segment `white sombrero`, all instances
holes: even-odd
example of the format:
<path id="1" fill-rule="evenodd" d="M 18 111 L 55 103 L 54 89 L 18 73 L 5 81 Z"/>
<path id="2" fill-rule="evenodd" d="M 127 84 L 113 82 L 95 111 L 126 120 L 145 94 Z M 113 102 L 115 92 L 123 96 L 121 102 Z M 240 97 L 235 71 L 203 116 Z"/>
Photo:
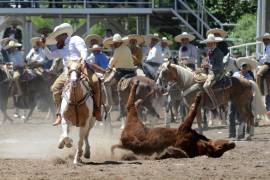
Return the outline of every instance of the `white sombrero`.
<path id="1" fill-rule="evenodd" d="M 150 44 L 152 38 L 153 39 L 159 40 L 160 39 L 158 33 L 153 33 L 155 34 L 149 34 L 145 36 L 144 35 L 144 40 L 146 44 Z"/>
<path id="2" fill-rule="evenodd" d="M 23 45 L 13 40 L 8 41 L 10 42 L 5 46 L 5 49 L 8 49 L 14 47 L 20 47 Z"/>
<path id="3" fill-rule="evenodd" d="M 257 38 L 255 38 L 259 41 L 263 41 L 263 39 L 270 39 L 270 34 L 269 33 L 265 33 L 265 34 Z"/>
<path id="4" fill-rule="evenodd" d="M 96 34 L 92 34 L 87 36 L 86 35 L 85 41 L 86 43 L 90 43 L 92 41 L 90 40 L 96 39 L 99 45 L 100 44 L 102 43 L 102 37 Z"/>
<path id="5" fill-rule="evenodd" d="M 57 43 L 55 39 L 58 36 L 65 33 L 70 37 L 72 35 L 73 31 L 73 29 L 71 25 L 67 23 L 62 23 L 64 24 L 60 24 L 60 25 L 55 27 L 53 31 L 46 39 L 46 44 L 50 45 L 55 44 Z"/>
<path id="6" fill-rule="evenodd" d="M 2 47 L 5 47 L 9 42 L 9 41 L 13 40 L 17 42 L 18 41 L 12 38 L 8 37 L 6 38 L 4 38 L 0 40 L 0 43 Z"/>
<path id="7" fill-rule="evenodd" d="M 258 67 L 258 62 L 256 60 L 255 61 L 253 57 L 249 56 L 247 57 L 241 57 L 237 58 L 236 63 L 237 67 L 240 69 L 244 64 L 248 64 L 250 65 L 252 69 L 256 69 L 257 65 Z"/>
<path id="8" fill-rule="evenodd" d="M 112 39 L 112 43 L 123 42 L 123 40 L 120 34 L 116 33 L 116 35 L 115 33 Z"/>
<path id="9" fill-rule="evenodd" d="M 106 48 L 110 48 L 113 43 L 113 37 L 108 37 L 110 38 L 106 38 L 103 42 L 103 47 Z"/>
<path id="10" fill-rule="evenodd" d="M 227 36 L 227 32 L 222 29 L 216 28 L 212 28 L 214 29 L 209 29 L 206 34 L 207 37 L 209 34 L 218 34 L 221 36 L 219 37 L 225 38 Z"/>
<path id="11" fill-rule="evenodd" d="M 91 48 L 89 48 L 90 51 L 101 50 L 102 50 L 102 46 L 101 48 L 98 44 L 94 44 Z"/>
<path id="12" fill-rule="evenodd" d="M 32 47 L 33 46 L 35 46 L 38 41 L 41 41 L 41 37 L 33 37 L 31 40 Z"/>
<path id="13" fill-rule="evenodd" d="M 161 42 L 166 42 L 169 46 L 173 44 L 173 41 L 167 39 L 167 37 L 162 37 Z"/>
<path id="14" fill-rule="evenodd" d="M 140 44 L 144 42 L 144 38 L 140 35 L 134 34 L 130 34 L 132 35 L 125 36 L 123 39 L 123 40 L 125 43 L 129 43 L 129 40 L 133 39 L 137 40 L 137 43 Z"/>
<path id="15" fill-rule="evenodd" d="M 224 40 L 224 39 L 220 37 L 216 37 L 214 34 L 210 34 L 206 37 L 208 38 L 200 42 L 201 43 L 216 42 L 220 42 Z"/>
<path id="16" fill-rule="evenodd" d="M 189 41 L 193 41 L 195 38 L 195 36 L 186 32 L 182 32 L 184 33 L 178 35 L 173 39 L 177 42 L 181 42 L 183 38 L 184 39 L 185 37 L 185 39 L 189 39 Z"/>

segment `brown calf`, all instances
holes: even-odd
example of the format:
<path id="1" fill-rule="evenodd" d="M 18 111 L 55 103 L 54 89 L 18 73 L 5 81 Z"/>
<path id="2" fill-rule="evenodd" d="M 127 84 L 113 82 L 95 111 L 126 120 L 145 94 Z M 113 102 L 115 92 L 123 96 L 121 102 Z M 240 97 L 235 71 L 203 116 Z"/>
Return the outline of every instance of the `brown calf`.
<path id="1" fill-rule="evenodd" d="M 121 135 L 120 144 L 115 145 L 111 147 L 111 151 L 113 155 L 115 148 L 119 148 L 129 150 L 138 155 L 150 155 L 154 153 L 159 153 L 157 159 L 172 158 L 178 158 L 189 157 L 191 158 L 197 156 L 206 155 L 210 157 L 219 157 L 223 155 L 223 153 L 235 147 L 234 143 L 227 140 L 211 140 L 202 135 L 199 134 L 194 130 L 191 127 L 197 111 L 201 99 L 198 95 L 195 102 L 191 107 L 188 114 L 183 122 L 178 129 L 174 128 L 149 128 L 145 127 L 143 123 L 138 119 L 137 108 L 138 103 L 135 103 L 135 95 L 137 87 L 140 82 L 135 82 L 132 87 L 128 101 L 127 107 L 128 111 L 126 125 Z"/>

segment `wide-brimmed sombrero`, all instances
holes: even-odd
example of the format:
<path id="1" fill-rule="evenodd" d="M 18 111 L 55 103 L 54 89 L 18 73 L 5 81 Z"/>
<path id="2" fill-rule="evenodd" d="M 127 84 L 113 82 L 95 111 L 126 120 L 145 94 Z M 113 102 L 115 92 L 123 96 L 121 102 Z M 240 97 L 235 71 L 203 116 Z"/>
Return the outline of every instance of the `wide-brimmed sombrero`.
<path id="1" fill-rule="evenodd" d="M 4 38 L 0 40 L 0 43 L 2 47 L 5 47 L 9 42 L 9 41 L 13 40 L 17 42 L 18 41 L 12 38 L 8 37 L 6 38 Z"/>
<path id="2" fill-rule="evenodd" d="M 218 28 L 212 28 L 214 29 L 209 29 L 206 34 L 207 37 L 209 34 L 215 34 L 213 35 L 218 34 L 221 36 L 219 37 L 225 38 L 227 36 L 227 32 L 222 29 Z"/>
<path id="3" fill-rule="evenodd" d="M 258 41 L 263 41 L 263 39 L 270 39 L 270 34 L 269 33 L 265 33 L 265 34 L 256 38 Z"/>
<path id="4" fill-rule="evenodd" d="M 106 38 L 103 42 L 103 47 L 106 48 L 110 48 L 112 46 L 113 42 L 113 37 L 108 37 L 110 38 Z"/>
<path id="5" fill-rule="evenodd" d="M 58 36 L 65 33 L 70 37 L 72 35 L 73 31 L 73 29 L 71 25 L 67 23 L 62 23 L 64 24 L 60 24 L 60 25 L 55 27 L 53 31 L 46 39 L 46 44 L 50 45 L 55 44 L 57 43 L 55 39 Z"/>
<path id="6" fill-rule="evenodd" d="M 90 51 L 101 50 L 102 50 L 102 47 L 97 44 L 95 44 L 90 48 L 89 49 Z"/>
<path id="7" fill-rule="evenodd" d="M 177 42 L 182 42 L 182 39 L 189 39 L 189 41 L 193 41 L 195 38 L 195 36 L 186 32 L 183 32 L 183 33 L 176 36 L 175 36 L 174 40 Z"/>
<path id="8" fill-rule="evenodd" d="M 202 41 L 201 42 L 201 43 L 216 42 L 220 42 L 224 40 L 224 39 L 220 37 L 216 37 L 214 34 L 210 34 L 206 37 L 208 38 Z"/>
<path id="9" fill-rule="evenodd" d="M 33 37 L 31 40 L 32 47 L 33 46 L 35 46 L 37 42 L 41 41 L 42 40 L 41 37 Z"/>
<path id="10" fill-rule="evenodd" d="M 244 64 L 248 64 L 250 65 L 252 69 L 256 69 L 258 65 L 258 62 L 256 60 L 255 61 L 253 57 L 249 56 L 247 57 L 241 57 L 237 58 L 236 63 L 237 67 L 240 69 Z"/>
<path id="11" fill-rule="evenodd" d="M 143 36 L 135 34 L 131 34 L 131 35 L 126 36 L 122 39 L 124 42 L 125 43 L 129 43 L 129 40 L 133 39 L 137 40 L 137 43 L 140 44 L 144 42 L 144 40 Z"/>
<path id="12" fill-rule="evenodd" d="M 102 44 L 102 39 L 103 41 L 102 37 L 96 34 L 92 34 L 87 36 L 86 35 L 85 42 L 89 44 L 90 44 L 91 40 L 96 39 L 98 43 L 98 44 Z"/>
<path id="13" fill-rule="evenodd" d="M 167 39 L 169 38 L 165 37 L 162 37 L 161 42 L 166 42 L 168 44 L 166 45 L 170 45 L 169 46 L 173 44 L 173 41 Z"/>
<path id="14" fill-rule="evenodd" d="M 145 44 L 150 44 L 151 40 L 153 39 L 160 40 L 158 33 L 153 33 L 155 34 L 149 34 L 145 36 L 144 37 Z"/>
<path id="15" fill-rule="evenodd" d="M 5 45 L 5 49 L 8 49 L 14 47 L 20 47 L 23 45 L 13 40 L 10 40 L 6 46 Z"/>

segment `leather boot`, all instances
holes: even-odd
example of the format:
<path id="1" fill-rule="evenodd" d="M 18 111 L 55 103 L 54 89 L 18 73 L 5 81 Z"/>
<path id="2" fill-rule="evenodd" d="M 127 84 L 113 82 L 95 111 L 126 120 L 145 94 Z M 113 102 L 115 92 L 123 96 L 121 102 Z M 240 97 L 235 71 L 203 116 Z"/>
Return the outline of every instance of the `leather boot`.
<path id="1" fill-rule="evenodd" d="M 262 95 L 264 95 L 264 91 L 263 80 L 262 76 L 258 74 L 257 77 L 256 81 L 258 86 L 260 90 Z"/>

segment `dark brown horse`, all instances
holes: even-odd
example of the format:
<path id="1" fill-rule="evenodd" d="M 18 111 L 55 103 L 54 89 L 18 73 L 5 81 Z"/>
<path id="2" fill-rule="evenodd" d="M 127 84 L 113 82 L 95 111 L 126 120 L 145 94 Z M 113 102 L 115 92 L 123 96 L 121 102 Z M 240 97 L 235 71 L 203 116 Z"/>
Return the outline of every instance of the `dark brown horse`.
<path id="1" fill-rule="evenodd" d="M 216 97 L 219 105 L 223 105 L 228 103 L 228 101 L 232 101 L 236 106 L 237 110 L 241 119 L 246 121 L 249 132 L 247 139 L 251 139 L 254 133 L 254 117 L 258 115 L 265 115 L 266 111 L 262 101 L 261 95 L 258 87 L 255 82 L 249 81 L 245 79 L 239 78 L 231 77 L 231 86 L 226 88 L 218 87 L 215 85 L 212 87 Z M 189 107 L 194 100 L 195 96 L 197 92 L 202 90 L 201 86 L 195 82 L 193 73 L 182 66 L 174 65 L 170 63 L 164 63 L 161 68 L 161 70 L 158 81 L 166 81 L 173 82 L 177 84 L 180 90 L 184 91 L 184 98 L 188 107 Z M 212 105 L 205 92 L 202 101 L 201 106 L 204 108 L 212 109 Z M 200 132 L 202 130 L 201 119 L 201 108 L 199 108 L 199 112 L 197 114 L 197 120 Z M 190 88 L 196 86 L 199 88 Z M 189 91 L 186 95 L 185 93 Z"/>

